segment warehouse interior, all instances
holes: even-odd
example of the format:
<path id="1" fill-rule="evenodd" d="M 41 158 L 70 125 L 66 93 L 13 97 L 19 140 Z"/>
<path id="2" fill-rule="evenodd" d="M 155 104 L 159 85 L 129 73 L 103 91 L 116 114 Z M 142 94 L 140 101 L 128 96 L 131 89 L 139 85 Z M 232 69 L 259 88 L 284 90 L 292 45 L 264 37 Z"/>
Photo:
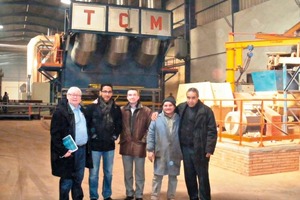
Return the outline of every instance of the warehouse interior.
<path id="1" fill-rule="evenodd" d="M 112 83 L 114 87 L 114 98 L 120 106 L 125 105 L 127 88 L 138 88 L 141 92 L 141 101 L 153 110 L 159 110 L 164 97 L 171 95 L 175 97 L 178 104 L 186 100 L 185 93 L 188 88 L 195 87 L 199 90 L 200 100 L 213 109 L 218 127 L 218 143 L 216 152 L 211 162 L 211 172 L 222 173 L 224 177 L 212 176 L 212 182 L 219 187 L 233 174 L 237 177 L 237 181 L 257 183 L 253 190 L 259 191 L 253 196 L 241 197 L 247 189 L 242 187 L 235 195 L 226 193 L 224 189 L 213 189 L 213 199 L 272 199 L 274 194 L 279 199 L 296 199 L 300 186 L 296 181 L 299 177 L 300 153 L 300 105 L 298 101 L 300 97 L 299 73 L 300 69 L 300 0 L 294 0 L 239 0 L 75 0 L 66 4 L 62 1 L 40 0 L 2 0 L 0 5 L 0 94 L 9 93 L 9 102 L 0 102 L 0 126 L 6 132 L 0 133 L 1 144 L 10 143 L 0 147 L 7 162 L 3 166 L 3 188 L 13 188 L 21 191 L 14 195 L 10 190 L 1 192 L 2 199 L 57 199 L 57 179 L 50 176 L 47 150 L 49 127 L 52 112 L 60 100 L 64 98 L 67 89 L 72 86 L 79 86 L 83 92 L 83 105 L 89 105 L 97 96 L 101 83 Z M 9 165 L 18 163 L 18 167 L 24 167 L 19 145 L 18 150 L 12 151 L 5 148 L 12 148 L 16 141 L 23 143 L 23 134 L 27 137 L 38 137 L 38 142 L 47 161 L 31 168 L 46 167 L 49 173 L 40 183 L 45 183 L 48 179 L 54 186 L 46 186 L 35 196 L 30 196 L 30 192 L 35 190 L 37 183 L 27 188 L 21 185 L 23 180 L 33 180 L 35 173 L 26 171 L 22 178 L 22 169 L 9 169 Z M 88 19 L 93 15 L 88 13 L 86 22 L 79 13 L 83 7 L 92 7 L 98 9 L 100 17 L 95 21 Z M 279 183 L 268 191 L 262 189 L 264 183 L 272 184 L 272 179 L 278 179 L 286 173 L 288 182 Z M 32 130 L 27 130 L 30 123 L 38 126 L 43 136 L 38 133 L 30 134 Z M 187 199 L 183 181 L 179 188 L 179 199 Z M 116 198 L 122 199 L 124 189 L 116 185 Z M 18 173 L 21 177 L 17 178 L 9 173 Z M 151 171 L 153 167 L 149 164 L 146 168 Z M 23 133 L 14 135 L 15 130 Z M 265 198 L 255 195 L 266 194 Z M 11 183 L 4 183 L 12 177 Z M 230 184 L 241 186 L 238 182 Z M 55 193 L 50 195 L 48 189 Z"/>

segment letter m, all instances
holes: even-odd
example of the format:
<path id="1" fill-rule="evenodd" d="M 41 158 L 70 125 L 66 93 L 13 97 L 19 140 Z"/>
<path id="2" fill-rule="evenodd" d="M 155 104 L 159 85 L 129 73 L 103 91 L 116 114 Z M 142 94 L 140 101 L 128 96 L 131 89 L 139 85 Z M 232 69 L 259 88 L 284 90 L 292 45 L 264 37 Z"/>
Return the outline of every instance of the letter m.
<path id="1" fill-rule="evenodd" d="M 161 16 L 156 19 L 155 18 L 154 16 L 151 16 L 151 23 L 150 21 L 151 25 L 151 30 L 155 29 L 155 28 L 159 27 L 159 30 L 162 30 L 162 17 Z"/>

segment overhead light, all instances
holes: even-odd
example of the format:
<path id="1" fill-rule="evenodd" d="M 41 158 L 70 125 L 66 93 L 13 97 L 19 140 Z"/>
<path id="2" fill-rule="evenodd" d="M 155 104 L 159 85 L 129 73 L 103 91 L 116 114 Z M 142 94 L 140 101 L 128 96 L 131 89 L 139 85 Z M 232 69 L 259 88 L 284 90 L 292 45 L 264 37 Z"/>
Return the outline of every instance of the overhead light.
<path id="1" fill-rule="evenodd" d="M 3 29 L 4 28 L 3 25 L 0 25 L 0 29 Z"/>
<path id="2" fill-rule="evenodd" d="M 67 4 L 71 4 L 71 0 L 61 0 L 61 3 Z"/>

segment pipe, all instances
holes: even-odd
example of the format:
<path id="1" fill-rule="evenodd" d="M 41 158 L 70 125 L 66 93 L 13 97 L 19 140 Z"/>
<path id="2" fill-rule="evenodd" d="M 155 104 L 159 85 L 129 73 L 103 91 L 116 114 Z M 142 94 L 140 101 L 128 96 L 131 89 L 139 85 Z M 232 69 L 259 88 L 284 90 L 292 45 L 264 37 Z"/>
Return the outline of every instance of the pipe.
<path id="1" fill-rule="evenodd" d="M 107 62 L 112 65 L 115 66 L 120 64 L 124 59 L 128 51 L 128 47 L 129 39 L 127 36 L 112 36 L 111 39 L 107 56 Z"/>
<path id="2" fill-rule="evenodd" d="M 81 66 L 86 66 L 89 62 L 92 55 L 96 49 L 97 43 L 97 35 L 95 34 L 83 33 L 79 33 L 76 37 L 75 42 L 73 48 L 71 52 L 71 57 L 72 61 Z M 77 0 L 75 1 L 82 2 L 93 2 L 90 0 Z"/>
<path id="3" fill-rule="evenodd" d="M 7 51 L 8 52 L 26 52 L 27 50 L 27 45 L 21 45 L 5 44 L 0 44 L 0 51 L 3 52 Z"/>
<path id="4" fill-rule="evenodd" d="M 108 63 L 114 66 L 116 66 L 120 64 L 124 59 L 128 51 L 128 47 L 129 39 L 127 36 L 114 36 L 110 37 L 111 41 L 109 46 L 106 58 Z M 128 0 L 109 0 L 108 2 L 109 4 L 120 5 L 128 5 Z"/>
<path id="5" fill-rule="evenodd" d="M 77 35 L 76 36 L 75 42 L 71 53 L 71 59 L 77 64 L 81 66 L 85 66 L 89 63 L 91 56 L 94 52 L 96 50 L 97 44 L 97 34 L 81 33 Z"/>
<path id="6" fill-rule="evenodd" d="M 143 66 L 151 66 L 154 62 L 156 59 L 159 52 L 160 40 L 156 38 L 148 38 L 143 40 L 137 55 L 136 56 L 135 61 L 136 59 L 136 62 Z M 161 1 L 159 0 L 141 0 L 140 3 L 140 7 L 153 8 L 161 9 Z"/>
<path id="7" fill-rule="evenodd" d="M 156 9 L 161 9 L 161 0 L 143 0 L 139 1 L 141 2 L 140 8 L 141 7 Z"/>
<path id="8" fill-rule="evenodd" d="M 152 65 L 156 58 L 158 54 L 159 50 L 160 40 L 159 40 L 155 38 L 146 38 L 148 39 L 143 39 L 138 55 L 136 57 L 136 61 L 140 64 L 144 66 L 148 66 Z"/>
<path id="9" fill-rule="evenodd" d="M 37 60 L 38 52 L 38 48 L 41 46 L 48 46 L 53 47 L 55 41 L 55 37 L 54 35 L 46 37 L 45 35 L 39 35 L 31 39 L 27 46 L 27 75 L 30 75 L 31 79 L 30 80 L 30 84 L 32 84 L 34 82 L 40 82 L 42 81 L 42 77 L 39 77 L 37 73 L 38 71 L 38 64 Z"/>
<path id="10" fill-rule="evenodd" d="M 121 5 L 128 5 L 128 0 L 108 0 L 108 4 Z"/>

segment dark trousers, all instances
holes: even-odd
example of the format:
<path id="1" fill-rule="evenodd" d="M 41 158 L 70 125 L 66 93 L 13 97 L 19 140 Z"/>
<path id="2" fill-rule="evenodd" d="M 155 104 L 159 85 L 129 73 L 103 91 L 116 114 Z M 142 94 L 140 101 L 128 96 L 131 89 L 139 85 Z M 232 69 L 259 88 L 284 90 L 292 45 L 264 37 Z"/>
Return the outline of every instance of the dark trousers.
<path id="1" fill-rule="evenodd" d="M 83 147 L 79 147 L 77 151 L 75 153 L 74 151 L 75 161 L 75 166 L 74 170 L 73 177 L 69 179 L 63 178 L 60 179 L 59 186 L 59 199 L 62 200 L 69 200 L 69 193 L 71 190 L 72 199 L 75 200 L 82 200 L 83 198 L 83 191 L 81 185 L 84 177 L 84 173 L 86 156 L 86 149 L 83 145 Z"/>
<path id="2" fill-rule="evenodd" d="M 7 104 L 5 101 L 3 104 L 4 106 L 2 108 L 3 112 L 6 113 L 8 112 L 8 107 L 6 106 Z"/>
<path id="3" fill-rule="evenodd" d="M 198 161 L 196 164 L 194 157 L 197 156 L 201 156 L 199 155 L 195 155 L 194 152 L 193 148 L 187 147 L 182 147 L 183 159 L 184 168 L 185 180 L 186 185 L 190 199 L 191 200 L 199 200 L 199 193 L 200 195 L 200 199 L 203 200 L 210 200 L 211 198 L 210 188 L 209 177 L 208 168 L 209 160 L 207 159 L 204 160 L 199 163 Z M 198 183 L 197 181 L 198 178 Z"/>

